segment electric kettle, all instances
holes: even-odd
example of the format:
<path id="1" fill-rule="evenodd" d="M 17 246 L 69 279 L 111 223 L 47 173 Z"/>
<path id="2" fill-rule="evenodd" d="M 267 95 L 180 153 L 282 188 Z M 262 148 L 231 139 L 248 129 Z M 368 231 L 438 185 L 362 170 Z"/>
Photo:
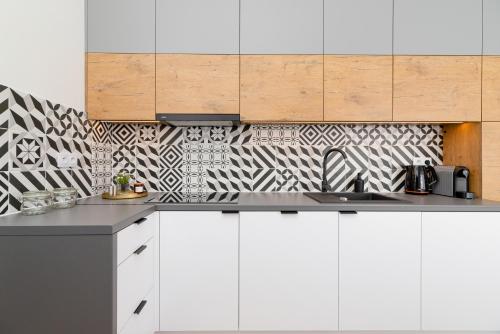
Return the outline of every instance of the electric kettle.
<path id="1" fill-rule="evenodd" d="M 405 192 L 411 194 L 423 194 L 423 195 L 431 193 L 432 189 L 432 185 L 438 182 L 438 178 L 437 174 L 435 170 L 427 160 L 425 165 L 415 165 L 405 166 L 406 173 L 405 186 Z"/>

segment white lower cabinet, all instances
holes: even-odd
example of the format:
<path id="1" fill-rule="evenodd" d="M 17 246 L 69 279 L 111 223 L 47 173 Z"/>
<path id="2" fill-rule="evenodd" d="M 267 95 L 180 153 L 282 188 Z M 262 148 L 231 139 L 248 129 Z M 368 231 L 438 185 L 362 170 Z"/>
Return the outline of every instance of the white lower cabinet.
<path id="1" fill-rule="evenodd" d="M 253 330 L 338 330 L 338 214 L 334 212 L 302 212 L 287 214 L 277 212 L 240 212 L 240 330 L 248 331 Z"/>
<path id="2" fill-rule="evenodd" d="M 116 260 L 117 264 L 116 273 L 116 322 L 117 332 L 121 334 L 135 333 L 134 334 L 152 333 L 158 330 L 158 306 L 157 302 L 158 298 L 157 266 L 158 254 L 158 236 L 159 216 L 157 212 L 140 219 L 118 233 L 116 239 Z"/>
<path id="3" fill-rule="evenodd" d="M 340 330 L 348 331 L 355 330 L 420 330 L 420 298 L 421 212 L 360 212 L 356 214 L 339 214 L 340 220 L 339 236 L 340 244 L 339 250 L 340 292 L 339 306 L 340 310 Z"/>
<path id="4" fill-rule="evenodd" d="M 422 321 L 424 330 L 496 331 L 500 330 L 500 213 L 440 213 L 423 213 L 422 242 L 423 251 L 422 272 Z"/>
<path id="5" fill-rule="evenodd" d="M 238 214 L 226 214 L 219 212 L 182 211 L 177 212 L 160 212 L 160 331 L 229 331 L 238 330 Z"/>

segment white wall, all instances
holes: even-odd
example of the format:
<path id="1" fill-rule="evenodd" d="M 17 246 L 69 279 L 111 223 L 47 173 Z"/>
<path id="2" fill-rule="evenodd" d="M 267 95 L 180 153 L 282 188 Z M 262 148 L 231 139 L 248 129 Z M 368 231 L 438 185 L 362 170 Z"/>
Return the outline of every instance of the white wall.
<path id="1" fill-rule="evenodd" d="M 81 110 L 84 110 L 85 58 L 85 0 L 0 0 L 0 11 L 2 17 L 0 21 L 0 84 L 58 103 Z"/>

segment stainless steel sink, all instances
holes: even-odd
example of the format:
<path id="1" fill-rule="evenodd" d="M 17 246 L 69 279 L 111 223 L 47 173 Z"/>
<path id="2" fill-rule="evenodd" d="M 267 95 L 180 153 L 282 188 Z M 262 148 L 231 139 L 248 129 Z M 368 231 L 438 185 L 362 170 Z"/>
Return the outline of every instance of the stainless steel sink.
<path id="1" fill-rule="evenodd" d="M 366 203 L 375 203 L 379 202 L 383 203 L 390 202 L 403 202 L 405 201 L 396 198 L 384 195 L 377 193 L 355 193 L 345 192 L 341 193 L 337 192 L 314 192 L 312 193 L 304 193 L 304 195 L 313 199 L 320 203 L 344 203 L 348 202 L 359 203 L 361 202 Z"/>

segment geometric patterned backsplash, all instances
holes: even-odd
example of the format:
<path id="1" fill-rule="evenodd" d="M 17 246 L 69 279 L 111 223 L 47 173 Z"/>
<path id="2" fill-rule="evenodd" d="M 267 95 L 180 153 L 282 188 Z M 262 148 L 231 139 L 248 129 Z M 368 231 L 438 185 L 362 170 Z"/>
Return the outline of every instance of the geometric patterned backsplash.
<path id="1" fill-rule="evenodd" d="M 404 165 L 411 164 L 414 157 L 430 157 L 434 164 L 441 164 L 443 157 L 443 131 L 440 125 L 353 124 L 339 125 L 243 125 L 235 127 L 173 127 L 166 125 L 93 122 L 87 120 L 86 113 L 9 89 L 0 84 L 0 214 L 18 211 L 20 204 L 19 199 L 23 191 L 40 190 L 71 186 L 76 188 L 81 198 L 102 193 L 112 182 L 112 175 L 125 169 L 145 184 L 149 191 L 179 191 L 193 193 L 212 191 L 315 191 L 321 188 L 322 158 L 325 148 L 336 147 L 341 149 L 349 156 L 345 163 L 339 154 L 332 156 L 328 164 L 327 175 L 330 184 L 335 191 L 353 190 L 352 181 L 360 172 L 363 176 L 367 190 L 377 192 L 403 191 L 404 182 Z M 78 159 L 78 167 L 71 169 L 57 169 L 56 154 L 64 151 L 74 153 Z"/>
<path id="2" fill-rule="evenodd" d="M 340 155 L 333 155 L 328 163 L 327 176 L 330 184 L 335 191 L 352 190 L 354 178 L 361 172 L 368 191 L 381 192 L 398 192 L 404 189 L 404 173 L 403 166 L 411 164 L 414 157 L 429 157 L 434 164 L 441 164 L 443 157 L 443 128 L 438 125 L 246 125 L 235 127 L 172 127 L 164 125 L 110 124 L 114 172 L 123 169 L 135 174 L 142 181 L 146 181 L 148 188 L 157 191 L 179 191 L 193 193 L 212 191 L 316 191 L 321 189 L 323 151 L 330 147 L 341 148 L 349 158 L 344 162 Z"/>

